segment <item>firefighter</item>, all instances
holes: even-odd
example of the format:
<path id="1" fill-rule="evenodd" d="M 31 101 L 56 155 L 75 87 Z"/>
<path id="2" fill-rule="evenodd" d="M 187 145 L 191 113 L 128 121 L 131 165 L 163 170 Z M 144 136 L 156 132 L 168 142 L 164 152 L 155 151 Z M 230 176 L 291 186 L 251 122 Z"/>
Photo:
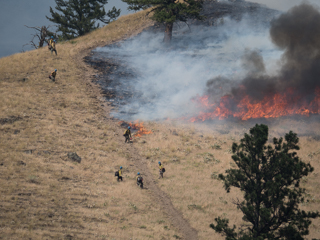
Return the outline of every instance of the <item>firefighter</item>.
<path id="1" fill-rule="evenodd" d="M 55 47 L 56 41 L 57 40 L 53 40 L 51 46 L 51 55 L 52 55 L 54 51 L 57 56 L 56 45 Z"/>
<path id="2" fill-rule="evenodd" d="M 163 166 L 160 161 L 158 162 L 159 166 L 159 179 L 164 177 L 163 176 L 164 171 L 165 171 Z"/>
<path id="3" fill-rule="evenodd" d="M 132 136 L 131 135 L 131 129 L 130 131 L 131 127 L 129 126 L 128 125 L 128 129 L 125 131 L 123 136 L 125 136 L 125 143 L 128 142 L 129 143 Z"/>
<path id="4" fill-rule="evenodd" d="M 48 49 L 51 50 L 52 48 L 52 44 L 54 40 L 52 35 L 48 42 Z"/>
<path id="5" fill-rule="evenodd" d="M 49 76 L 50 79 L 54 82 L 55 82 L 56 75 L 57 69 L 55 69 Z"/>
<path id="6" fill-rule="evenodd" d="M 140 172 L 138 172 L 137 175 L 136 179 L 137 181 L 137 185 L 141 188 L 143 188 L 143 179 L 141 175 L 140 176 Z"/>
<path id="7" fill-rule="evenodd" d="M 120 169 L 118 171 L 118 177 L 117 181 L 118 181 L 122 180 L 120 181 L 124 180 L 122 178 L 122 166 L 120 166 Z"/>

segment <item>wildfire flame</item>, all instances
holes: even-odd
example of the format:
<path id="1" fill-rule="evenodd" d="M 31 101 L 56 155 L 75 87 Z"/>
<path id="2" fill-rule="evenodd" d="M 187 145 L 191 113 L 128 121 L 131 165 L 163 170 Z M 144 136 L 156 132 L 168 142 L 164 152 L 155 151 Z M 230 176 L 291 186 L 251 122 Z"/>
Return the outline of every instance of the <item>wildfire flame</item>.
<path id="1" fill-rule="evenodd" d="M 136 121 L 129 123 L 123 122 L 125 121 L 120 121 L 119 124 L 122 125 L 130 126 L 131 128 L 134 132 L 132 135 L 136 137 L 141 137 L 143 135 L 150 134 L 153 132 L 148 130 L 144 127 L 144 123 L 143 122 L 139 122 L 139 120 L 136 120 Z"/>
<path id="2" fill-rule="evenodd" d="M 249 95 L 245 94 L 240 100 L 235 98 L 234 96 L 228 95 L 223 96 L 218 103 L 210 103 L 209 98 L 207 95 L 194 99 L 200 106 L 203 110 L 199 115 L 190 119 L 191 122 L 202 121 L 210 119 L 219 119 L 221 120 L 229 117 L 233 117 L 245 120 L 253 118 L 274 118 L 291 115 L 301 115 L 308 116 L 311 114 L 320 114 L 320 88 L 316 87 L 314 94 L 314 97 L 311 101 L 302 96 L 297 95 L 296 91 L 292 89 L 288 89 L 287 92 L 281 94 L 277 93 L 272 96 L 265 96 L 262 100 L 258 101 L 252 99 Z"/>

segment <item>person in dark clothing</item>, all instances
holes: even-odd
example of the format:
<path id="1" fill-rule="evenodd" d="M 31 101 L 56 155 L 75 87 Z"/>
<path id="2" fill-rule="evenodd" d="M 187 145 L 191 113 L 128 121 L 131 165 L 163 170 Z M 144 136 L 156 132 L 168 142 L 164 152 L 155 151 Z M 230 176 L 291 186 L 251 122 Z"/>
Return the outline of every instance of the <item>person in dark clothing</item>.
<path id="1" fill-rule="evenodd" d="M 138 172 L 137 175 L 136 179 L 137 183 L 137 185 L 141 188 L 143 188 L 143 179 L 141 175 L 140 176 L 140 172 Z"/>
<path id="2" fill-rule="evenodd" d="M 131 133 L 131 129 L 130 131 L 131 127 L 129 126 L 128 125 L 128 129 L 125 131 L 123 136 L 125 136 L 125 143 L 128 142 L 129 144 L 131 137 L 132 139 Z"/>
<path id="3" fill-rule="evenodd" d="M 163 178 L 163 172 L 164 174 L 163 168 L 164 170 L 163 166 L 160 161 L 158 162 L 159 166 L 159 179 L 162 178 Z"/>
<path id="4" fill-rule="evenodd" d="M 56 75 L 57 73 L 56 74 L 57 70 L 56 68 L 49 76 L 50 79 L 54 82 L 55 82 Z"/>

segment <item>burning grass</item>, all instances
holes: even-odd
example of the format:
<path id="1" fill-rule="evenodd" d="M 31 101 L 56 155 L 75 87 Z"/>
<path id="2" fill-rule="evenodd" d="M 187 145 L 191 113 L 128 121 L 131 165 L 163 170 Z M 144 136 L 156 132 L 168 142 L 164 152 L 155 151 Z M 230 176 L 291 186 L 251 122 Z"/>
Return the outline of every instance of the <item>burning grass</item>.
<path id="1" fill-rule="evenodd" d="M 132 135 L 135 137 L 140 137 L 144 135 L 147 135 L 152 133 L 152 131 L 148 130 L 144 127 L 144 123 L 139 121 L 140 120 L 135 120 L 137 121 L 126 123 L 128 122 L 122 121 L 121 120 L 118 124 L 122 127 L 126 128 L 130 126 L 131 127 Z"/>
<path id="2" fill-rule="evenodd" d="M 203 121 L 210 119 L 218 119 L 222 120 L 231 116 L 243 120 L 259 118 L 276 118 L 286 116 L 298 115 L 309 116 L 312 114 L 320 114 L 320 88 L 316 88 L 310 101 L 306 96 L 300 95 L 292 89 L 290 89 L 286 92 L 282 94 L 278 93 L 272 96 L 267 95 L 261 100 L 254 100 L 248 95 L 244 94 L 241 98 L 228 95 L 223 96 L 218 103 L 210 102 L 210 97 L 206 95 L 202 97 L 197 97 L 194 101 L 198 103 L 199 107 L 204 110 L 198 114 L 200 115 L 190 118 L 190 122 Z"/>

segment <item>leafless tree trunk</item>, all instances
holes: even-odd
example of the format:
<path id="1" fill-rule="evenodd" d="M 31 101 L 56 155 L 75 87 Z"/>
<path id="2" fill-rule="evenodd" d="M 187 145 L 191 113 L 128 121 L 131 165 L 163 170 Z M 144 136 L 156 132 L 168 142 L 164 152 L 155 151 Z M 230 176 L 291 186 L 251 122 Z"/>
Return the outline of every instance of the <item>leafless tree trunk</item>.
<path id="1" fill-rule="evenodd" d="M 50 26 L 34 27 L 30 27 L 25 25 L 26 27 L 31 28 L 36 30 L 36 32 L 33 36 L 32 40 L 30 41 L 30 46 L 31 45 L 35 48 L 42 48 L 46 41 L 46 37 L 48 37 L 49 31 Z M 34 39 L 37 38 L 38 38 L 39 42 L 38 44 L 35 44 Z M 29 45 L 29 44 L 25 44 L 25 45 Z"/>
<path id="2" fill-rule="evenodd" d="M 166 23 L 165 26 L 164 41 L 166 44 L 170 44 L 172 37 L 173 23 Z"/>

